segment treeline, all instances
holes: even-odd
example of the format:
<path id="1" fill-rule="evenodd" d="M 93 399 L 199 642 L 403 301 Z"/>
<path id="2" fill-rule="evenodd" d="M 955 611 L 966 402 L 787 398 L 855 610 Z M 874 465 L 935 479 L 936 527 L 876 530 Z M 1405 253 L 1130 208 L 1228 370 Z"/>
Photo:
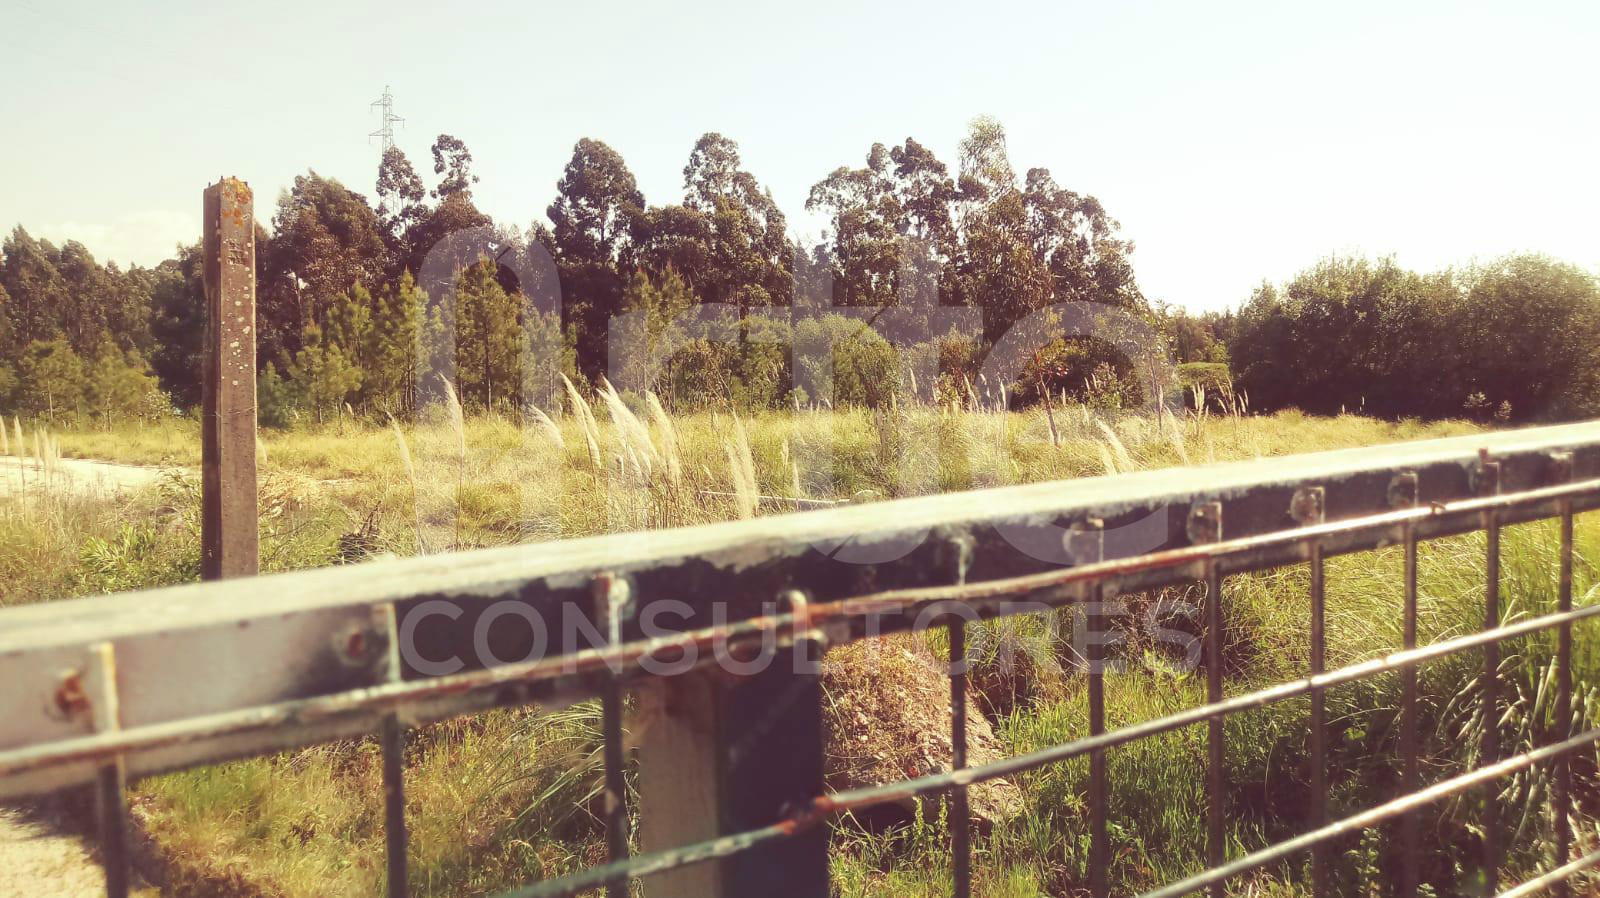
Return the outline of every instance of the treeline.
<path id="1" fill-rule="evenodd" d="M 579 140 L 542 220 L 524 234 L 494 222 L 474 205 L 472 155 L 462 141 L 444 134 L 432 146 L 432 188 L 400 150 L 388 150 L 379 167 L 374 201 L 312 171 L 278 198 L 269 229 L 258 229 L 258 327 L 264 418 L 323 414 L 346 405 L 359 412 L 409 414 L 427 371 L 454 370 L 462 399 L 475 407 L 513 409 L 530 398 L 519 368 L 540 341 L 549 342 L 574 379 L 592 381 L 606 372 L 607 323 L 620 312 L 643 311 L 655 323 L 694 303 L 726 303 L 740 310 L 740 333 L 730 345 L 690 341 L 657 385 L 678 400 L 770 404 L 798 401 L 790 358 L 756 329 L 774 324 L 750 310 L 790 306 L 799 291 L 812 291 L 814 301 L 845 306 L 931 304 L 980 308 L 982 327 L 939 335 L 932 348 L 957 375 L 974 373 L 984 347 L 1025 314 L 1058 301 L 1109 303 L 1157 321 L 1138 289 L 1117 224 L 1094 198 L 1065 189 L 1043 168 L 1015 172 L 999 124 L 982 118 L 973 124 L 952 169 L 912 138 L 895 147 L 872 146 L 861 167 L 840 167 L 814 186 L 807 204 L 833 223 L 823 244 L 808 247 L 790 239 L 784 214 L 726 136 L 706 133 L 687 156 L 682 200 L 650 206 L 620 154 L 599 140 Z M 121 414 L 133 405 L 100 403 L 92 372 L 113 362 L 156 382 L 179 408 L 196 404 L 203 315 L 197 246 L 152 269 L 99 266 L 76 241 L 58 249 L 17 228 L 0 250 L 0 408 L 40 414 Z M 502 243 L 533 240 L 546 247 L 559 272 L 563 306 L 560 321 L 531 321 L 520 286 L 507 270 L 488 263 L 459 273 L 455 304 L 435 305 L 415 281 L 428 250 L 450 232 L 485 226 L 497 229 Z M 888 345 L 860 323 L 829 315 L 805 326 L 834 333 L 851 364 L 841 364 L 833 402 L 874 401 L 895 381 Z M 1061 344 L 1049 388 L 1076 389 L 1097 366 L 1116 366 L 1115 353 Z"/>
<path id="2" fill-rule="evenodd" d="M 1258 410 L 1295 407 L 1314 413 L 1360 412 L 1390 418 L 1471 418 L 1483 421 L 1570 420 L 1600 416 L 1600 287 L 1592 273 L 1540 255 L 1518 255 L 1490 263 L 1426 274 L 1408 271 L 1389 259 L 1329 258 L 1280 286 L 1263 284 L 1237 312 L 1208 318 L 1206 328 L 1227 349 L 1236 385 Z"/>
<path id="3" fill-rule="evenodd" d="M 260 416 L 271 425 L 341 414 L 410 416 L 445 371 L 468 406 L 511 413 L 559 402 L 561 373 L 581 385 L 642 361 L 607 357 L 610 321 L 637 312 L 647 345 L 680 347 L 646 384 L 680 408 L 714 403 L 742 408 L 813 402 L 879 404 L 910 388 L 941 401 L 969 402 L 978 384 L 1018 404 L 1063 394 L 1112 408 L 1139 402 L 1153 389 L 1111 341 L 1055 337 L 1003 385 L 977 376 L 990 348 L 1030 313 L 1067 302 L 1112 311 L 1181 362 L 1185 381 L 1228 396 L 1236 384 L 1254 407 L 1426 417 L 1549 418 L 1595 413 L 1597 287 L 1586 272 L 1542 258 L 1520 257 L 1482 268 L 1418 276 L 1387 261 L 1329 260 L 1281 287 L 1263 286 L 1238 312 L 1195 317 L 1147 301 L 1133 276 L 1130 244 L 1098 200 L 1063 187 L 1044 168 L 1014 169 L 998 122 L 978 119 L 949 166 L 915 139 L 869 148 L 860 167 L 841 166 L 813 185 L 806 206 L 830 221 L 823 242 L 810 246 L 791 239 L 784 214 L 726 136 L 707 133 L 689 150 L 680 199 L 649 205 L 621 155 L 598 139 L 578 140 L 542 219 L 525 231 L 492 220 L 475 206 L 472 155 L 462 140 L 442 134 L 432 147 L 429 180 L 397 148 L 385 151 L 371 199 L 313 171 L 296 178 L 257 233 Z M 18 228 L 0 246 L 0 412 L 99 419 L 164 414 L 198 404 L 204 317 L 198 244 L 151 268 L 100 265 L 75 241 L 58 248 Z M 537 242 L 554 262 L 562 299 L 560 317 L 538 314 L 509 267 L 488 259 L 455 273 L 454 303 L 418 282 L 427 253 L 450 233 L 487 227 L 502 248 Z M 926 340 L 899 352 L 921 353 L 934 382 L 908 386 L 898 376 L 895 349 L 847 307 L 896 307 L 898 329 L 920 328 Z M 722 303 L 738 312 L 734 338 L 713 341 L 674 331 L 675 316 L 702 303 Z M 815 354 L 791 359 L 791 345 L 834 346 L 831 396 L 808 396 L 800 385 L 816 382 Z M 977 322 L 958 331 L 932 321 L 940 308 L 972 310 Z M 769 313 L 802 304 L 825 310 L 794 317 Z"/>

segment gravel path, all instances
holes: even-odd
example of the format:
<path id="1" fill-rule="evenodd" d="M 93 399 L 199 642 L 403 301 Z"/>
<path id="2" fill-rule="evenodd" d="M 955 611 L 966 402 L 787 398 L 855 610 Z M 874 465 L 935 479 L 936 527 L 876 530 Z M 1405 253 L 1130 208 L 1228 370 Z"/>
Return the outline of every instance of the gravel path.
<path id="1" fill-rule="evenodd" d="M 33 898 L 97 898 L 106 894 L 102 869 L 79 838 L 62 833 L 46 819 L 13 807 L 0 807 L 0 896 L 29 896 Z M 153 890 L 135 894 L 156 895 Z"/>
<path id="2" fill-rule="evenodd" d="M 63 458 L 53 463 L 48 485 L 53 489 L 68 489 L 76 492 L 112 494 L 137 489 L 154 482 L 162 476 L 162 468 L 129 465 L 80 459 Z M 0 498 L 18 494 L 25 489 L 30 491 L 43 484 L 44 475 L 38 464 L 32 460 L 24 460 L 13 457 L 0 457 Z"/>

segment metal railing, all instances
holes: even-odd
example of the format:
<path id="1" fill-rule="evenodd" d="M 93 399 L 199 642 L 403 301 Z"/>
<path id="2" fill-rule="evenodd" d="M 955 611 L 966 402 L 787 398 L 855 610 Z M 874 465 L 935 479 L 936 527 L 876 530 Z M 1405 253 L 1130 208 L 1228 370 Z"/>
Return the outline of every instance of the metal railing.
<path id="1" fill-rule="evenodd" d="M 972 845 L 966 796 L 973 785 L 1076 758 L 1089 759 L 1090 892 L 1108 895 L 1107 750 L 1193 725 L 1207 724 L 1206 870 L 1146 895 L 1221 894 L 1229 878 L 1309 852 L 1313 892 L 1327 895 L 1331 876 L 1327 845 L 1360 829 L 1399 820 L 1400 896 L 1415 895 L 1419 878 L 1418 809 L 1536 765 L 1554 765 L 1552 869 L 1502 894 L 1565 890 L 1569 877 L 1600 863 L 1600 852 L 1572 858 L 1572 753 L 1600 743 L 1600 730 L 1573 733 L 1572 626 L 1600 615 L 1600 605 L 1573 606 L 1574 515 L 1600 507 L 1600 423 L 851 506 L 737 523 L 422 558 L 0 610 L 0 800 L 96 783 L 109 893 L 127 894 L 127 778 L 365 734 L 377 734 L 383 751 L 389 895 L 406 895 L 405 728 L 496 707 L 602 700 L 608 864 L 510 892 L 520 898 L 554 898 L 602 888 L 621 896 L 642 876 L 647 894 L 828 895 L 826 826 L 841 814 L 914 797 L 944 795 L 950 803 L 953 894 L 970 895 Z M 974 621 L 1197 581 L 1205 583 L 1202 656 L 1207 676 L 1205 705 L 1126 727 L 1106 728 L 1101 616 L 1088 616 L 1088 737 L 978 766 L 967 766 L 966 630 Z M 949 630 L 952 758 L 949 771 L 827 794 L 822 787 L 820 659 L 829 646 L 931 623 Z M 1310 830 L 1243 856 L 1227 857 L 1227 716 L 1309 696 Z M 1223 692 L 1223 580 L 1233 575 L 1308 564 L 1311 650 L 1306 677 L 1230 697 Z M 1343 819 L 1329 819 L 1327 689 L 1395 672 L 1402 678 L 1399 742 L 1403 795 Z M 1326 559 L 1391 545 L 1404 552 L 1401 650 L 1342 668 L 1326 670 Z M 1483 651 L 1481 765 L 1424 788 L 1418 771 L 1419 666 L 1472 649 Z M 1417 644 L 1419 542 L 1478 530 L 1487 534 L 1482 630 L 1429 645 Z M 1556 631 L 1556 741 L 1503 758 L 1496 725 L 1502 641 Z M 641 746 L 641 854 L 631 856 L 622 731 L 622 695 L 630 688 L 671 689 L 712 721 L 667 747 Z M 1503 625 L 1499 535 L 1507 525 L 1558 520 L 1557 611 Z M 1491 789 L 1483 802 L 1481 872 L 1486 893 L 1497 892 L 1504 858 L 1497 800 Z M 706 671 L 718 662 L 761 655 L 793 659 L 738 678 Z M 648 626 L 659 603 L 672 601 L 683 625 L 664 634 Z M 538 633 L 583 633 L 582 644 L 552 648 Z M 697 812 L 674 806 L 699 796 Z"/>

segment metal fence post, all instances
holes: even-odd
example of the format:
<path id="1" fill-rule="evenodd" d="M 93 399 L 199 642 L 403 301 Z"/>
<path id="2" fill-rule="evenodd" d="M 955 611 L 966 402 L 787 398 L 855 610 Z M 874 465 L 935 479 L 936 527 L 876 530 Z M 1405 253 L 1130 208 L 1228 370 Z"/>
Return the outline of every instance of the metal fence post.
<path id="1" fill-rule="evenodd" d="M 1104 604 L 1106 597 L 1102 588 L 1096 584 L 1087 594 L 1085 608 L 1085 645 L 1084 658 L 1086 665 L 1090 736 L 1098 736 L 1105 732 L 1104 670 L 1105 665 L 1106 618 Z M 1092 898 L 1105 898 L 1109 893 L 1109 851 L 1107 809 L 1107 764 L 1104 750 L 1094 750 L 1090 756 L 1089 804 L 1090 808 L 1090 837 L 1089 872 L 1090 891 Z M 1071 556 L 1074 564 L 1094 564 L 1104 560 L 1104 522 L 1097 517 L 1077 524 L 1067 537 Z"/>
<path id="2" fill-rule="evenodd" d="M 132 876 L 126 797 L 126 767 L 122 756 L 117 756 L 99 769 L 96 792 L 98 828 L 108 898 L 125 898 L 129 894 Z M 121 729 L 121 717 L 114 648 L 110 642 L 91 645 L 83 678 L 83 690 L 89 704 L 94 732 L 111 733 Z"/>
<path id="3" fill-rule="evenodd" d="M 1420 776 L 1417 744 L 1418 722 L 1417 694 L 1418 686 L 1417 668 L 1408 665 L 1402 672 L 1400 751 L 1402 758 L 1402 793 L 1409 794 L 1417 790 Z M 1402 525 L 1403 567 L 1402 649 L 1408 651 L 1417 648 L 1418 593 L 1417 582 L 1418 542 L 1414 522 L 1408 521 Z M 1415 898 L 1420 877 L 1419 817 L 1415 811 L 1402 816 L 1399 824 L 1400 860 L 1400 876 L 1396 891 L 1397 898 Z M 1420 503 L 1420 482 L 1416 471 L 1404 471 L 1393 477 L 1389 490 L 1391 506 L 1397 509 L 1415 509 Z"/>
<path id="4" fill-rule="evenodd" d="M 1227 786 L 1225 766 L 1225 722 L 1219 715 L 1208 719 L 1207 808 L 1207 863 L 1209 867 L 1220 867 L 1226 856 L 1225 833 Z M 1223 668 L 1224 626 L 1222 576 L 1216 560 L 1205 561 L 1204 570 L 1206 589 L 1204 655 L 1207 672 L 1207 702 L 1214 705 L 1224 698 Z M 1219 501 L 1196 503 L 1191 511 L 1187 534 L 1193 544 L 1220 543 L 1223 532 L 1223 506 Z M 1220 881 L 1210 887 L 1211 898 L 1225 898 L 1225 884 Z"/>
<path id="5" fill-rule="evenodd" d="M 1500 760 L 1498 693 L 1498 673 L 1501 661 L 1501 648 L 1498 642 L 1485 645 L 1481 709 L 1482 723 L 1480 767 L 1493 765 Z M 1501 524 L 1498 511 L 1490 510 L 1483 513 L 1481 521 L 1487 540 L 1485 600 L 1483 631 L 1489 631 L 1499 627 L 1501 620 Z M 1497 895 L 1499 874 L 1503 854 L 1498 783 L 1490 783 L 1484 789 L 1483 844 L 1483 895 Z M 1501 464 L 1484 455 L 1480 465 L 1478 489 L 1483 496 L 1498 495 L 1501 487 Z"/>
<path id="6" fill-rule="evenodd" d="M 967 655 L 966 620 L 959 613 L 952 616 L 948 629 L 949 643 L 948 647 L 951 718 L 951 771 L 966 769 L 968 765 L 967 700 L 969 660 Z M 971 866 L 972 854 L 969 795 L 965 786 L 958 786 L 949 793 L 949 824 L 951 831 L 953 889 L 953 898 L 970 898 L 972 874 Z M 942 566 L 948 569 L 949 579 L 958 585 L 965 584 L 973 553 L 973 542 L 969 534 L 960 534 L 948 539 L 944 546 L 947 555 Z"/>
<path id="7" fill-rule="evenodd" d="M 203 276 L 207 313 L 202 413 L 202 578 L 209 580 L 257 574 L 259 563 L 256 451 L 257 429 L 255 302 L 255 247 L 252 191 L 243 181 L 228 177 L 204 191 Z"/>
<path id="8" fill-rule="evenodd" d="M 1311 691 L 1310 738 L 1311 791 L 1311 829 L 1320 828 L 1328 822 L 1327 735 L 1325 691 L 1319 687 Z M 1325 552 L 1319 539 L 1309 540 L 1307 551 L 1310 568 L 1310 597 L 1309 672 L 1313 676 L 1324 673 L 1326 666 Z M 1291 515 L 1298 524 L 1308 527 L 1322 524 L 1325 520 L 1326 493 L 1322 486 L 1312 486 L 1297 491 L 1292 502 Z M 1329 846 L 1324 842 L 1313 849 L 1312 876 L 1313 897 L 1322 898 L 1328 894 L 1328 882 L 1330 875 Z"/>
<path id="9" fill-rule="evenodd" d="M 1554 828 L 1553 867 L 1564 867 L 1571 859 L 1572 828 L 1571 823 L 1572 792 L 1570 755 L 1563 755 L 1555 761 L 1553 798 Z M 1572 692 L 1572 626 L 1567 622 L 1559 628 L 1557 638 L 1557 691 L 1555 703 L 1556 742 L 1573 737 Z M 1573 607 L 1574 519 L 1572 505 L 1569 499 L 1560 504 L 1557 613 L 1570 613 Z M 1573 478 L 1573 456 L 1569 453 L 1557 453 L 1553 459 L 1554 475 L 1551 479 L 1558 484 L 1570 483 Z M 1571 893 L 1570 883 L 1564 878 L 1553 889 L 1556 898 L 1567 898 Z"/>

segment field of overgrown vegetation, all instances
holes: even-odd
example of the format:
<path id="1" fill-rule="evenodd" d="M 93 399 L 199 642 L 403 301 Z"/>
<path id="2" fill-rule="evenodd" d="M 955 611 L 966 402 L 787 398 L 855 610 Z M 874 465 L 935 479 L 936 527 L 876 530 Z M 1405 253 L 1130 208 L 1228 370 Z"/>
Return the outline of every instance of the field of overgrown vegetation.
<path id="1" fill-rule="evenodd" d="M 447 405 L 403 426 L 339 420 L 314 429 L 262 433 L 262 567 L 270 571 L 785 512 L 794 499 L 855 501 L 1470 433 L 1473 425 L 1392 423 L 1352 416 L 1112 416 L 1074 407 L 1014 412 L 905 407 L 870 410 L 671 414 L 653 401 L 602 395 L 555 420 L 464 417 Z M 415 894 L 443 896 L 483 894 L 601 861 L 604 840 L 594 812 L 600 765 L 597 709 L 584 704 L 558 713 L 500 712 L 412 733 L 407 758 Z M 27 494 L 0 499 L 0 605 L 40 601 L 198 580 L 198 430 L 190 420 L 41 434 L 12 421 L 7 451 L 47 456 Z M 136 786 L 137 817 L 184 878 L 244 895 L 374 895 L 383 881 L 380 760 L 374 743 L 354 741 L 161 777 Z M 1204 728 L 1192 728 L 1110 752 L 1113 877 L 1119 891 L 1136 891 L 1202 867 Z M 1069 622 L 1026 617 L 986 624 L 974 698 L 1001 752 L 1020 753 L 1084 735 L 1085 695 L 1061 636 Z M 1087 882 L 1086 764 L 1067 763 L 1019 777 L 1014 812 L 984 827 L 978 845 L 977 891 L 987 896 L 1070 895 Z M 1230 842 L 1243 851 L 1302 829 L 1307 785 L 1306 703 L 1301 700 L 1229 719 Z M 1245 692 L 1306 669 L 1306 571 L 1290 569 L 1228 582 L 1227 689 Z M 944 826 L 933 808 L 888 827 L 847 820 L 835 834 L 834 875 L 842 895 L 946 895 L 949 859 Z M 1333 813 L 1338 816 L 1397 793 L 1397 680 L 1379 679 L 1331 691 Z M 1330 666 L 1388 651 L 1400 645 L 1400 556 L 1389 550 L 1329 562 Z M 1473 762 L 1478 655 L 1430 664 L 1423 672 L 1426 776 L 1440 779 Z M 1481 612 L 1482 536 L 1429 543 L 1421 554 L 1421 639 L 1435 640 L 1475 629 Z M 1134 640 L 1125 649 L 1126 670 L 1106 677 L 1109 725 L 1124 725 L 1204 702 L 1204 681 Z M 1553 635 L 1506 645 L 1504 726 L 1509 751 L 1550 738 Z M 1532 524 L 1507 531 L 1503 548 L 1507 620 L 1554 608 L 1554 527 Z M 1425 874 L 1436 895 L 1457 894 L 1471 877 L 1473 796 L 1428 812 Z M 1538 867 L 1549 830 L 1546 774 L 1537 770 L 1504 784 L 1514 867 Z M 83 493 L 50 473 L 59 455 L 165 467 L 158 484 L 126 495 Z M 835 728 L 863 690 L 906 687 L 904 664 L 862 665 L 843 651 L 827 682 Z M 1376 830 L 1339 845 L 1340 894 L 1361 894 L 1390 872 L 1385 833 Z M 1576 600 L 1589 603 L 1600 576 L 1600 521 L 1579 520 Z M 1301 895 L 1300 862 L 1235 883 L 1236 894 Z M 1589 689 L 1600 680 L 1600 651 L 1576 640 L 1581 720 L 1600 718 Z M 903 638 L 894 657 L 939 648 Z M 873 742 L 870 749 L 890 756 L 906 747 Z M 1574 765 L 1587 783 L 1593 756 Z M 1586 819 L 1580 843 L 1600 837 Z"/>

